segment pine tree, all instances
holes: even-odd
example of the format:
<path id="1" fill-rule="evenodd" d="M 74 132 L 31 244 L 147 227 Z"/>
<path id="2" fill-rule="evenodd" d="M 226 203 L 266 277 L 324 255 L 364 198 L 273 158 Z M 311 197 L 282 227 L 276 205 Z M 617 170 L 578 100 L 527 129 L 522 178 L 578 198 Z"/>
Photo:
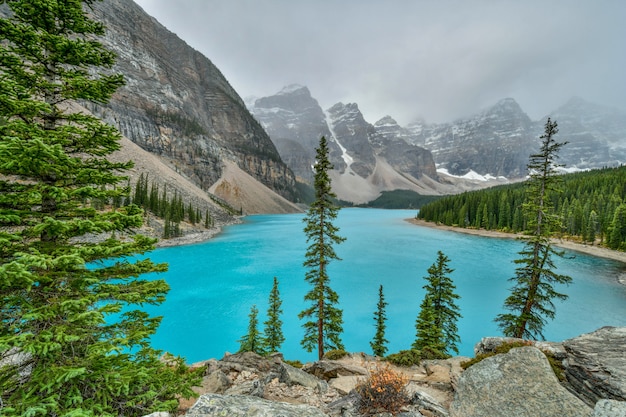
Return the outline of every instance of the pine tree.
<path id="1" fill-rule="evenodd" d="M 445 352 L 444 334 L 441 327 L 436 324 L 436 316 L 432 298 L 425 296 L 420 306 L 420 311 L 416 320 L 416 338 L 412 345 L 412 349 L 419 350 L 426 348 L 432 349 L 441 352 Z"/>
<path id="2" fill-rule="evenodd" d="M 419 350 L 428 347 L 444 352 L 452 351 L 458 353 L 457 344 L 460 340 L 456 323 L 461 316 L 459 309 L 455 301 L 460 298 L 454 291 L 456 287 L 449 276 L 454 270 L 448 267 L 449 258 L 439 251 L 437 261 L 427 270 L 429 274 L 426 278 L 427 284 L 423 287 L 426 291 L 420 307 L 420 312 L 416 320 L 416 339 L 412 347 Z"/>
<path id="3" fill-rule="evenodd" d="M 212 226 L 212 221 L 208 208 L 205 212 L 205 215 L 204 226 L 207 230 L 208 229 Z"/>
<path id="4" fill-rule="evenodd" d="M 385 300 L 382 285 L 379 286 L 379 297 L 377 305 L 377 309 L 374 314 L 374 317 L 376 332 L 374 337 L 370 344 L 374 355 L 380 357 L 384 357 L 388 349 L 386 345 L 389 341 L 385 338 L 386 322 L 386 313 L 385 309 L 388 304 Z"/>
<path id="5" fill-rule="evenodd" d="M 315 200 L 310 206 L 304 220 L 306 224 L 304 231 L 310 244 L 306 252 L 304 266 L 308 269 L 304 279 L 314 287 L 305 296 L 305 301 L 311 302 L 311 306 L 299 313 L 299 319 L 310 318 L 303 326 L 306 332 L 301 342 L 303 347 L 310 352 L 317 346 L 319 360 L 321 360 L 326 349 L 344 349 L 341 339 L 343 328 L 342 310 L 337 307 L 339 300 L 338 294 L 331 288 L 327 268 L 330 261 L 340 259 L 333 248 L 333 244 L 338 244 L 346 240 L 337 234 L 339 230 L 333 223 L 338 213 L 339 209 L 332 200 L 336 197 L 331 188 L 331 181 L 327 172 L 333 168 L 328 158 L 328 149 L 326 139 L 322 136 L 316 152 L 316 160 L 314 182 Z"/>
<path id="6" fill-rule="evenodd" d="M 285 340 L 282 330 L 282 321 L 279 316 L 283 313 L 281 306 L 282 304 L 278 287 L 278 279 L 274 276 L 273 286 L 269 296 L 268 304 L 267 319 L 264 323 L 264 341 L 265 347 L 268 352 L 278 352 Z"/>
<path id="7" fill-rule="evenodd" d="M 253 305 L 250 310 L 249 318 L 248 333 L 239 340 L 240 346 L 239 352 L 254 352 L 261 355 L 265 355 L 265 352 L 262 335 L 258 332 L 258 310 L 255 304 Z"/>
<path id="8" fill-rule="evenodd" d="M 519 253 L 522 257 L 513 261 L 520 266 L 516 270 L 516 276 L 510 279 L 515 283 L 510 296 L 504 301 L 504 308 L 512 312 L 498 315 L 495 320 L 506 336 L 521 338 L 543 339 L 543 329 L 546 323 L 546 317 L 552 319 L 555 315 L 554 299 L 564 300 L 568 296 L 555 290 L 552 284 L 570 284 L 571 277 L 556 273 L 556 268 L 551 255 L 561 256 L 562 252 L 555 251 L 549 241 L 552 233 L 561 229 L 560 219 L 555 215 L 551 202 L 551 194 L 558 192 L 559 177 L 556 170 L 559 166 L 555 161 L 558 156 L 558 150 L 567 143 L 557 143 L 553 137 L 558 133 L 557 123 L 547 119 L 539 153 L 531 155 L 528 166 L 530 179 L 526 182 L 527 192 L 527 200 L 523 206 L 529 230 L 524 247 Z"/>
<path id="9" fill-rule="evenodd" d="M 70 111 L 70 104 L 75 100 L 105 103 L 123 82 L 123 76 L 110 73 L 115 57 L 96 40 L 105 33 L 103 25 L 91 19 L 88 7 L 91 1 L 2 0 L 10 9 L 9 18 L 0 18 L 0 150 L 0 332 L 0 351 L 3 357 L 12 356 L 12 365 L 0 367 L 1 415 L 6 416 L 93 416 L 144 415 L 154 411 L 176 411 L 179 396 L 192 396 L 191 383 L 199 379 L 188 373 L 181 359 L 173 359 L 167 365 L 159 360 L 160 353 L 149 347 L 149 337 L 155 333 L 160 321 L 137 308 L 144 304 L 160 304 L 169 288 L 164 280 L 139 278 L 144 273 L 165 271 L 168 266 L 145 260 L 133 260 L 132 255 L 145 253 L 153 248 L 155 240 L 136 235 L 132 241 L 120 241 L 114 236 L 142 225 L 144 215 L 136 205 L 114 208 L 108 205 L 97 211 L 94 204 L 128 196 L 127 178 L 121 176 L 133 163 L 112 163 L 106 156 L 120 148 L 118 131 L 90 114 Z M 87 233 L 102 236 L 103 240 L 97 243 L 84 238 Z"/>

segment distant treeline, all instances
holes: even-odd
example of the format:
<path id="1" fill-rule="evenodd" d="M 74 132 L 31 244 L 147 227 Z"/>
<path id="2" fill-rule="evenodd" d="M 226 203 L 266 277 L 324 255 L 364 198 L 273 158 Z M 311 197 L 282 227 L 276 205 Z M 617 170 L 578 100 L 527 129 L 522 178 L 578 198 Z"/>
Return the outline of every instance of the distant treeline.
<path id="1" fill-rule="evenodd" d="M 412 190 L 395 190 L 391 191 L 383 191 L 379 197 L 374 200 L 359 206 L 362 207 L 392 209 L 418 209 L 424 205 L 442 197 L 438 196 L 422 195 Z"/>
<path id="2" fill-rule="evenodd" d="M 563 224 L 562 237 L 573 237 L 583 242 L 599 242 L 612 249 L 626 250 L 626 166 L 616 167 L 562 175 L 561 193 L 551 195 L 552 203 Z M 522 232 L 526 227 L 521 204 L 525 201 L 523 182 L 445 197 L 423 206 L 418 213 L 417 218 L 452 226 L 512 232 Z"/>

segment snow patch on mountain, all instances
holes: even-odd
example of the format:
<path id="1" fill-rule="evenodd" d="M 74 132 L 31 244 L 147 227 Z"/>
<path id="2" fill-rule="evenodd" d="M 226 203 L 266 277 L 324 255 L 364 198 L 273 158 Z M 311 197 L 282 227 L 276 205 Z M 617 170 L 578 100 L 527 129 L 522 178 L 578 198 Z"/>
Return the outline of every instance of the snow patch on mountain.
<path id="1" fill-rule="evenodd" d="M 487 182 L 496 180 L 505 182 L 510 181 L 506 177 L 502 176 L 494 176 L 490 174 L 481 175 L 476 172 L 472 170 L 463 175 L 454 175 L 449 172 L 446 168 L 437 168 L 437 172 L 452 177 L 470 180 Z"/>
<path id="2" fill-rule="evenodd" d="M 327 111 L 323 111 L 326 118 L 326 122 L 329 130 L 332 136 L 332 140 L 336 143 L 342 152 L 341 156 L 347 166 L 346 173 L 352 173 L 351 166 L 354 161 L 353 157 L 348 154 L 347 150 L 339 141 L 335 132 L 331 116 Z"/>

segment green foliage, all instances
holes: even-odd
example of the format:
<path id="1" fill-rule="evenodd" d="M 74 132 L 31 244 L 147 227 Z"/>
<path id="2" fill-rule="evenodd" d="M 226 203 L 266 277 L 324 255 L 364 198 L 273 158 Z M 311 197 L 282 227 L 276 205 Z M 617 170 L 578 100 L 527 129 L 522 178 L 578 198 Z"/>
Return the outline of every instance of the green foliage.
<path id="1" fill-rule="evenodd" d="M 278 352 L 285 339 L 282 329 L 282 321 L 279 316 L 283 313 L 281 306 L 282 304 L 278 287 L 278 279 L 274 276 L 272 289 L 270 292 L 268 303 L 267 319 L 264 323 L 264 342 L 265 348 L 269 353 L 274 352 Z"/>
<path id="2" fill-rule="evenodd" d="M 424 205 L 442 198 L 439 196 L 431 196 L 423 195 L 411 190 L 393 190 L 391 191 L 383 191 L 380 196 L 374 200 L 359 206 L 362 207 L 392 209 L 419 209 Z"/>
<path id="3" fill-rule="evenodd" d="M 311 306 L 299 313 L 299 319 L 310 318 L 303 325 L 305 332 L 301 344 L 309 353 L 317 346 L 319 360 L 323 358 L 325 349 L 345 349 L 340 337 L 343 330 L 342 310 L 337 307 L 339 296 L 330 286 L 330 280 L 327 269 L 329 262 L 333 260 L 340 260 L 332 246 L 346 240 L 337 234 L 339 230 L 332 222 L 337 216 L 339 208 L 333 204 L 333 200 L 336 196 L 331 189 L 331 182 L 327 172 L 333 168 L 328 159 L 328 149 L 326 139 L 322 136 L 316 152 L 315 179 L 314 183 L 315 193 L 315 200 L 310 206 L 304 219 L 306 224 L 304 231 L 309 245 L 305 254 L 306 259 L 303 265 L 308 269 L 304 279 L 314 287 L 305 296 L 305 301 L 310 302 Z"/>
<path id="4" fill-rule="evenodd" d="M 415 365 L 419 365 L 422 360 L 446 359 L 450 357 L 450 355 L 443 351 L 430 347 L 426 347 L 420 350 L 416 349 L 404 350 L 387 356 L 384 360 L 398 366 L 402 366 L 409 367 Z"/>
<path id="5" fill-rule="evenodd" d="M 427 270 L 429 274 L 426 278 L 427 284 L 423 287 L 426 291 L 420 307 L 420 312 L 416 320 L 416 339 L 412 345 L 413 349 L 420 350 L 427 348 L 431 348 L 437 351 L 450 351 L 458 353 L 457 343 L 460 343 L 456 322 L 461 316 L 459 309 L 455 301 L 460 298 L 454 291 L 456 287 L 449 276 L 454 270 L 448 267 L 449 258 L 439 251 L 437 261 Z"/>
<path id="6" fill-rule="evenodd" d="M 556 123 L 548 119 L 545 126 L 545 133 L 541 136 L 542 144 L 539 154 L 531 155 L 529 163 L 530 179 L 526 184 L 527 190 L 527 198 L 523 206 L 527 220 L 528 234 L 524 248 L 519 253 L 521 257 L 514 261 L 517 265 L 515 277 L 509 279 L 515 283 L 504 303 L 504 308 L 511 312 L 499 314 L 495 320 L 506 336 L 521 338 L 543 339 L 543 329 L 546 323 L 546 318 L 553 319 L 555 315 L 554 299 L 565 300 L 567 296 L 554 290 L 554 284 L 570 284 L 571 277 L 556 273 L 556 268 L 551 255 L 561 256 L 563 254 L 554 250 L 551 245 L 550 238 L 554 230 L 558 230 L 561 225 L 559 217 L 554 214 L 554 209 L 549 198 L 550 194 L 559 192 L 560 178 L 556 174 L 558 151 L 566 143 L 557 143 L 553 137 L 558 131 Z"/>
<path id="7" fill-rule="evenodd" d="M 298 360 L 285 360 L 284 362 L 289 365 L 295 368 L 301 369 L 303 366 L 302 362 Z"/>
<path id="8" fill-rule="evenodd" d="M 626 251 L 626 203 L 621 203 L 616 209 L 612 220 L 609 229 L 609 236 L 607 244 L 611 249 Z"/>
<path id="9" fill-rule="evenodd" d="M 330 350 L 325 353 L 323 358 L 327 360 L 339 360 L 349 355 L 349 353 L 342 349 L 333 349 L 335 350 Z"/>
<path id="10" fill-rule="evenodd" d="M 616 168 L 608 168 L 569 174 L 561 175 L 562 183 L 560 193 L 553 193 L 548 197 L 554 208 L 554 213 L 559 215 L 562 221 L 562 228 L 553 232 L 584 242 L 605 244 L 612 249 L 620 250 L 626 242 L 623 225 L 618 213 L 621 205 L 626 204 L 626 165 Z M 418 218 L 451 226 L 497 230 L 520 233 L 528 229 L 527 223 L 523 215 L 523 206 L 526 196 L 526 183 L 517 183 L 445 197 L 421 207 Z M 620 232 L 610 238 L 617 224 Z"/>
<path id="11" fill-rule="evenodd" d="M 161 194 L 159 190 L 159 184 L 155 182 L 150 182 L 148 175 L 141 173 L 135 185 L 132 201 L 135 204 L 159 217 L 164 219 L 164 225 L 163 238 L 166 239 L 182 236 L 181 221 L 184 221 L 186 216 L 189 223 L 194 225 L 202 221 L 202 217 L 199 209 L 192 206 L 190 201 L 186 210 L 181 196 L 176 189 L 172 198 L 168 198 L 167 188 L 165 185 Z M 207 208 L 205 212 L 204 223 L 205 228 L 212 228 L 213 221 Z"/>
<path id="12" fill-rule="evenodd" d="M 410 402 L 406 391 L 406 387 L 408 383 L 408 377 L 401 373 L 393 370 L 387 366 L 382 367 L 377 367 L 370 371 L 368 378 L 363 382 L 357 385 L 355 389 L 358 399 L 357 407 L 362 415 L 372 415 L 384 412 L 390 413 L 394 415 L 400 412 L 402 408 Z"/>
<path id="13" fill-rule="evenodd" d="M 385 309 L 388 304 L 385 300 L 382 285 L 379 286 L 379 297 L 377 305 L 377 309 L 374 314 L 374 317 L 376 332 L 373 339 L 370 343 L 374 356 L 384 357 L 388 349 L 386 345 L 389 341 L 385 338 L 386 322 L 386 314 Z"/>
<path id="14" fill-rule="evenodd" d="M 420 350 L 412 349 L 408 350 L 403 350 L 399 352 L 392 354 L 388 355 L 385 360 L 395 365 L 400 366 L 404 366 L 409 367 L 413 365 L 418 365 L 422 359 Z"/>
<path id="15" fill-rule="evenodd" d="M 262 336 L 258 329 L 258 310 L 254 304 L 250 309 L 248 331 L 239 341 L 240 345 L 239 352 L 254 352 L 260 355 L 265 355 L 266 352 Z"/>
<path id="16" fill-rule="evenodd" d="M 0 354 L 19 353 L 23 359 L 0 369 L 3 416 L 51 416 L 72 415 L 95 416 L 141 416 L 156 411 L 176 412 L 179 396 L 192 397 L 191 386 L 199 382 L 199 374 L 190 372 L 179 358 L 166 363 L 159 360 L 160 353 L 149 346 L 149 338 L 156 330 L 161 319 L 144 313 L 137 306 L 162 303 L 169 288 L 164 280 L 140 278 L 144 274 L 166 271 L 167 266 L 135 257 L 153 249 L 154 240 L 141 236 L 121 242 L 115 235 L 143 225 L 143 212 L 135 205 L 120 203 L 129 197 L 128 178 L 121 176 L 133 163 L 113 163 L 106 157 L 120 148 L 118 131 L 89 114 L 68 112 L 66 103 L 76 100 L 105 103 L 123 82 L 122 75 L 110 73 L 115 57 L 96 40 L 105 33 L 103 26 L 82 9 L 91 2 L 72 1 L 12 0 L 0 1 L 12 10 L 11 18 L 0 18 L 0 137 L 0 330 Z M 103 237 L 96 243 L 84 237 L 89 234 Z"/>

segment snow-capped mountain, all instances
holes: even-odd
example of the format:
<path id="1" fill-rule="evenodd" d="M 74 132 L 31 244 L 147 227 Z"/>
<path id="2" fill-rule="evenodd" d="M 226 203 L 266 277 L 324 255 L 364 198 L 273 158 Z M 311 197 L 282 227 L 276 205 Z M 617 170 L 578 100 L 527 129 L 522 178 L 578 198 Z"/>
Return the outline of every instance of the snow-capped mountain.
<path id="1" fill-rule="evenodd" d="M 565 165 L 567 171 L 614 166 L 626 163 L 626 113 L 587 102 L 579 98 L 572 99 L 565 105 L 538 121 L 532 121 L 513 99 L 508 98 L 473 116 L 450 123 L 429 125 L 421 120 L 406 127 L 410 135 L 404 137 L 410 142 L 424 147 L 432 152 L 439 169 L 454 175 L 478 174 L 482 176 L 496 177 L 501 176 L 511 179 L 523 178 L 526 174 L 526 167 L 529 155 L 537 151 L 547 118 L 557 121 L 559 132 L 555 138 L 557 142 L 569 142 L 561 150 L 558 163 Z"/>
<path id="2" fill-rule="evenodd" d="M 570 169 L 584 169 L 618 165 L 626 163 L 626 113 L 612 108 L 591 103 L 575 96 L 548 116 L 557 121 L 559 130 L 558 137 L 559 141 L 568 141 L 567 145 L 562 148 L 559 162 L 563 163 Z M 542 134 L 547 115 L 536 125 L 536 135 Z"/>
<path id="3" fill-rule="evenodd" d="M 518 178 L 525 175 L 527 162 L 535 141 L 533 134 L 533 123 L 513 99 L 508 98 L 500 101 L 492 107 L 470 118 L 458 120 L 452 123 L 430 125 L 422 123 L 408 126 L 411 134 L 408 139 L 412 143 L 420 144 L 431 151 L 440 169 L 444 169 L 451 174 L 461 176 L 473 171 L 478 174 L 496 177 Z"/>
<path id="4" fill-rule="evenodd" d="M 302 180 L 310 182 L 312 175 L 311 167 L 320 135 L 330 137 L 331 161 L 334 165 L 333 185 L 339 197 L 351 201 L 360 202 L 375 198 L 382 190 L 409 189 L 425 194 L 439 194 L 452 193 L 488 186 L 525 177 L 529 155 L 537 151 L 545 122 L 548 116 L 557 121 L 560 130 L 555 140 L 570 143 L 561 150 L 559 162 L 571 170 L 596 168 L 626 163 L 626 112 L 591 104 L 577 97 L 539 121 L 532 121 L 513 98 L 507 98 L 470 117 L 443 124 L 429 124 L 420 119 L 402 128 L 390 115 L 382 118 L 373 125 L 367 122 L 355 103 L 337 103 L 324 112 L 306 87 L 292 84 L 273 96 L 258 99 L 249 105 L 251 112 L 262 124 L 276 145 L 283 160 Z"/>
<path id="5" fill-rule="evenodd" d="M 296 85 L 289 85 L 275 95 L 261 98 L 246 103 L 256 119 L 260 122 L 274 143 L 282 159 L 292 170 L 296 176 L 301 178 L 305 182 L 311 182 L 313 175 L 311 167 L 315 157 L 315 149 L 318 145 L 320 136 L 332 137 L 326 121 L 326 116 L 317 102 L 311 95 L 307 87 Z M 341 153 L 338 147 L 330 142 L 332 155 L 337 155 Z"/>
<path id="6" fill-rule="evenodd" d="M 381 191 L 397 189 L 410 189 L 426 194 L 440 193 L 431 186 L 437 183 L 437 174 L 432 156 L 428 151 L 396 137 L 387 137 L 378 133 L 377 128 L 366 121 L 355 103 L 338 103 L 324 112 L 305 86 L 291 85 L 272 96 L 256 100 L 250 110 L 263 126 L 275 144 L 282 158 L 298 177 L 310 182 L 315 155 L 315 149 L 322 134 L 329 139 L 330 159 L 334 169 L 332 173 L 333 187 L 339 198 L 358 203 L 366 202 L 377 197 Z"/>

